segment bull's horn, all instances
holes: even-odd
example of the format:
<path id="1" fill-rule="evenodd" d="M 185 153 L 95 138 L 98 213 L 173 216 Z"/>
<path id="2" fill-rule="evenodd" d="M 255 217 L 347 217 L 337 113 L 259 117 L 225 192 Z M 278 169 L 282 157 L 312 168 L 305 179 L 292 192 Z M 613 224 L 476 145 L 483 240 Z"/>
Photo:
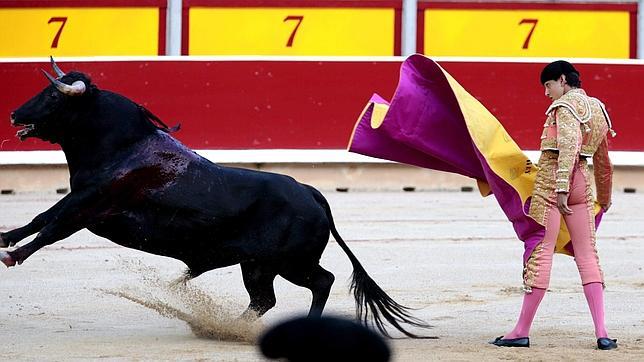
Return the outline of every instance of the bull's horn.
<path id="1" fill-rule="evenodd" d="M 78 96 L 83 94 L 86 90 L 86 86 L 84 82 L 79 80 L 72 83 L 72 85 L 68 85 L 56 79 L 48 73 L 41 69 L 41 70 L 48 79 L 58 90 L 64 94 L 72 96 Z"/>
<path id="2" fill-rule="evenodd" d="M 50 61 L 53 69 L 57 75 L 58 78 L 60 78 L 64 76 L 65 74 L 57 65 L 54 60 L 52 56 L 50 56 Z"/>

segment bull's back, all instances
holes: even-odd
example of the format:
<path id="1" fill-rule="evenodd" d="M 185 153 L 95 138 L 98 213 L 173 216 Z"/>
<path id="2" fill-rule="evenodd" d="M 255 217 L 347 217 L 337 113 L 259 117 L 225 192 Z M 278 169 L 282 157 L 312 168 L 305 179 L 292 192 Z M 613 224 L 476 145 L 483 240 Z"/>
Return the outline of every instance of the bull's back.
<path id="1" fill-rule="evenodd" d="M 212 179 L 199 187 L 211 188 L 209 193 L 203 200 L 209 200 L 209 205 L 216 205 L 216 213 L 232 217 L 249 218 L 249 222 L 264 220 L 271 220 L 282 217 L 293 217 L 301 219 L 314 219 L 325 218 L 324 210 L 315 199 L 309 186 L 300 183 L 288 175 L 230 167 L 226 167 L 213 164 L 205 166 L 211 170 Z"/>
<path id="2" fill-rule="evenodd" d="M 129 153 L 134 156 L 118 167 L 117 177 L 108 185 L 115 210 L 89 230 L 120 244 L 155 253 L 167 255 L 178 245 L 189 246 L 238 243 L 244 249 L 244 243 L 262 239 L 267 245 L 288 237 L 291 230 L 319 230 L 318 234 L 328 233 L 328 225 L 323 208 L 316 201 L 308 186 L 301 184 L 289 176 L 271 173 L 217 165 L 198 155 L 167 135 L 161 135 Z"/>

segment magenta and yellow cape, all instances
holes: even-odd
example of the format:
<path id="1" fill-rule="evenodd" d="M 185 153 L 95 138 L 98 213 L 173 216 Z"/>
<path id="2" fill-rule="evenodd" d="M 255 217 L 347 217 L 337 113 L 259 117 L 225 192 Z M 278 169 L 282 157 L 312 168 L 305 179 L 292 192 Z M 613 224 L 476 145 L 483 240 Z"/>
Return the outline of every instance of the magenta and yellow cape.
<path id="1" fill-rule="evenodd" d="M 537 168 L 529 160 L 495 117 L 439 65 L 427 57 L 420 55 L 412 55 L 404 61 L 401 67 L 399 83 L 390 104 L 375 93 L 362 113 L 355 127 L 348 147 L 349 151 L 369 156 L 436 170 L 456 173 L 476 179 L 480 191 L 483 196 L 494 194 L 499 204 L 512 224 L 519 239 L 525 243 L 524 263 L 531 254 L 536 245 L 543 240 L 546 229 L 527 214 Z M 556 245 L 556 252 L 574 255 L 568 232 L 563 221 Z M 596 224 L 600 222 L 602 213 L 596 205 Z"/>

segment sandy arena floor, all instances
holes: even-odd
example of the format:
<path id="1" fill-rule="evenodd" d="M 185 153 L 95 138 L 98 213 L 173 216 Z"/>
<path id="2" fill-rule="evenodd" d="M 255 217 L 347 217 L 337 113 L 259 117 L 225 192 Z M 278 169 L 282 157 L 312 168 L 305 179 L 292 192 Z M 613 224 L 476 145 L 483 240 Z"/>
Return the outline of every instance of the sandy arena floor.
<path id="1" fill-rule="evenodd" d="M 620 339 L 618 351 L 596 351 L 592 323 L 572 257 L 556 256 L 551 287 L 539 310 L 531 334 L 531 349 L 503 349 L 488 345 L 487 341 L 511 329 L 521 306 L 521 254 L 524 249 L 493 198 L 481 199 L 477 193 L 434 192 L 412 193 L 326 193 L 340 232 L 374 279 L 397 301 L 417 309 L 416 315 L 436 326 L 427 333 L 441 338 L 437 340 L 392 339 L 395 361 L 457 360 L 644 360 L 644 194 L 615 194 L 614 204 L 599 230 L 598 247 L 607 283 L 606 294 L 607 326 L 612 337 Z M 11 269 L 0 268 L 0 360 L 178 360 L 263 361 L 251 341 L 266 327 L 282 319 L 309 311 L 310 293 L 278 277 L 276 281 L 277 306 L 258 323 L 244 325 L 233 320 L 248 304 L 238 266 L 208 272 L 184 288 L 171 283 L 181 275 L 185 265 L 175 260 L 126 249 L 84 231 L 36 253 L 22 265 Z M 325 312 L 352 317 L 355 305 L 347 290 L 352 266 L 337 244 L 331 240 L 321 263 L 337 276 Z M 21 226 L 54 203 L 60 195 L 26 194 L 0 197 L 0 231 Z"/>

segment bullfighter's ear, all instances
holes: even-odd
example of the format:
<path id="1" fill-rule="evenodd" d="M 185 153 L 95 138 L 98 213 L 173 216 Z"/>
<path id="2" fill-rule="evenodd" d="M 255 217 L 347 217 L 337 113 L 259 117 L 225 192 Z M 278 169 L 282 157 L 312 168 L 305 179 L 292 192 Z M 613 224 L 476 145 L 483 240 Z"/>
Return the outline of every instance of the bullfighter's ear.
<path id="1" fill-rule="evenodd" d="M 56 74 L 59 79 L 65 75 L 65 73 L 58 67 L 53 58 L 53 56 L 50 56 L 50 59 L 51 65 Z"/>
<path id="2" fill-rule="evenodd" d="M 84 82 L 80 80 L 73 82 L 71 86 L 64 83 L 56 79 L 48 73 L 41 69 L 43 73 L 52 84 L 62 93 L 71 96 L 79 96 L 83 94 L 86 90 L 86 86 Z"/>

